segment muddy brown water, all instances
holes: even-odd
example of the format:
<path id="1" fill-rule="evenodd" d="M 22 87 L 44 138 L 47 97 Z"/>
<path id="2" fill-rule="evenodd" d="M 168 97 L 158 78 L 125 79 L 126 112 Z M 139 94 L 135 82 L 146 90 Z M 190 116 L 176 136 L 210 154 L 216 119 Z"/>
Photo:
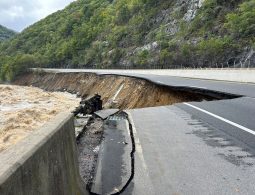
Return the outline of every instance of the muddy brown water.
<path id="1" fill-rule="evenodd" d="M 0 152 L 6 149 L 15 144 L 27 136 L 33 131 L 39 128 L 44 124 L 61 112 L 70 110 L 70 112 L 76 108 L 79 104 L 81 98 L 76 98 L 76 96 L 68 93 L 58 92 L 46 92 L 41 89 L 33 87 L 22 86 L 8 85 L 0 85 Z"/>

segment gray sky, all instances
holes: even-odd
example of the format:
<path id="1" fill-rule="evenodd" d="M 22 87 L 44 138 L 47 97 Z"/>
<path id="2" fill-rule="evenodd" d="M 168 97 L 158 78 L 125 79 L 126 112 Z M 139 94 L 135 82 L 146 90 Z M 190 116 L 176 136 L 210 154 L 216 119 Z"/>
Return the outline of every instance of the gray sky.
<path id="1" fill-rule="evenodd" d="M 5 26 L 16 31 L 21 31 L 25 28 L 39 20 L 56 11 L 60 9 L 62 9 L 74 0 L 0 0 L 0 24 Z"/>

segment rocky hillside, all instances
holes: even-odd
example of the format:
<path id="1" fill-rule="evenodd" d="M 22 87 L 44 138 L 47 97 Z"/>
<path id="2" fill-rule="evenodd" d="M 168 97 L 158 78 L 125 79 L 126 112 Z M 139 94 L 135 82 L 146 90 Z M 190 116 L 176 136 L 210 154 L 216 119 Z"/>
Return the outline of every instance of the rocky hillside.
<path id="1" fill-rule="evenodd" d="M 9 29 L 8 29 L 5 27 L 1 25 L 0 26 L 0 42 L 4 40 L 8 39 L 12 37 L 16 34 L 15 32 Z"/>
<path id="2" fill-rule="evenodd" d="M 64 9 L 53 14 L 26 29 L 13 39 L 4 43 L 0 48 L 1 75 L 10 78 L 28 66 L 83 68 L 91 67 L 100 68 L 118 67 L 133 68 L 150 68 L 159 67 L 164 68 L 189 67 L 203 67 L 250 66 L 254 65 L 255 31 L 255 0 L 138 0 L 77 0 Z"/>

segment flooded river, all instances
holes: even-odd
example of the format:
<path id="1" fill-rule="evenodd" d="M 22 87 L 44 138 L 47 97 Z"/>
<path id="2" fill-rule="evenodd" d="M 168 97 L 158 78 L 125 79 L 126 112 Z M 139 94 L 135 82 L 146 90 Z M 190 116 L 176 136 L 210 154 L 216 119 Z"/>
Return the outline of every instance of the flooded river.
<path id="1" fill-rule="evenodd" d="M 47 92 L 35 87 L 30 87 L 7 85 L 0 85 L 0 152 L 13 145 L 28 135 L 33 131 L 39 128 L 49 120 L 54 118 L 58 113 L 69 110 L 70 112 L 76 108 L 79 104 L 80 99 L 76 98 L 76 96 L 68 93 L 58 92 Z"/>

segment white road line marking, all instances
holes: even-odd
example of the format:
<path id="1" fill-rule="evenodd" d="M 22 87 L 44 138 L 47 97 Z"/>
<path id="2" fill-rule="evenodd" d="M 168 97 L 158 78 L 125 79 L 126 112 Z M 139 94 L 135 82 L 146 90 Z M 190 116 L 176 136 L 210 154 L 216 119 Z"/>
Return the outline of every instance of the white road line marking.
<path id="1" fill-rule="evenodd" d="M 193 86 L 186 86 L 188 87 L 197 88 L 204 89 L 208 89 L 205 87 Z"/>
<path id="2" fill-rule="evenodd" d="M 188 103 L 182 103 L 184 104 L 198 110 L 211 116 L 216 118 L 229 124 L 245 131 L 253 135 L 255 135 L 255 131 L 252 130 L 248 128 L 238 124 L 222 117 L 212 113 L 200 108 L 195 106 Z"/>
<path id="3" fill-rule="evenodd" d="M 119 88 L 116 93 L 112 99 L 112 101 L 116 101 L 115 100 L 119 94 L 122 89 L 123 89 L 124 85 L 124 82 Z"/>
<path id="4" fill-rule="evenodd" d="M 137 153 L 140 159 L 144 170 L 145 170 L 146 174 L 148 173 L 148 169 L 146 164 L 145 161 L 143 154 L 143 150 L 139 139 L 137 133 L 133 119 L 131 113 L 128 111 L 126 111 L 128 114 L 130 121 L 130 122 L 132 125 L 134 138 L 135 140 L 136 153 Z"/>
<path id="5" fill-rule="evenodd" d="M 163 82 L 159 81 L 157 81 L 157 83 L 164 84 Z"/>
<path id="6" fill-rule="evenodd" d="M 248 97 L 242 97 L 242 98 L 255 100 L 255 98 L 254 97 L 250 97 L 246 96 Z"/>

